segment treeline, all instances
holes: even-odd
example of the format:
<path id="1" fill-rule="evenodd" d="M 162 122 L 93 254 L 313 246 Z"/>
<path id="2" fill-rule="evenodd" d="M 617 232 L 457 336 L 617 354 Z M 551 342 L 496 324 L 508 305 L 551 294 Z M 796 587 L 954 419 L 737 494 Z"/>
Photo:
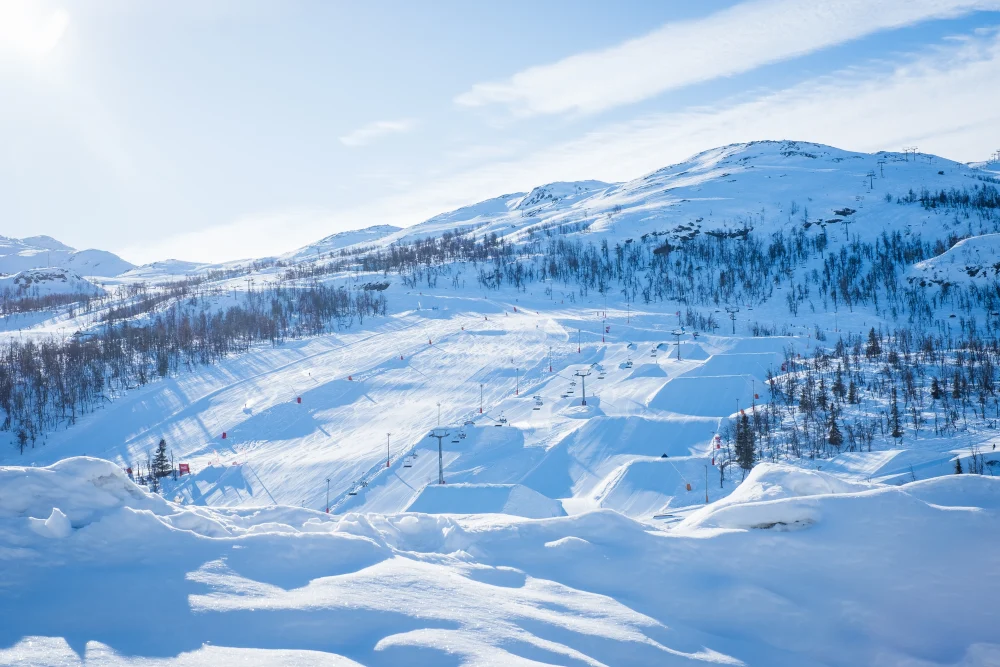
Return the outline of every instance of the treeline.
<path id="1" fill-rule="evenodd" d="M 386 296 L 379 290 L 350 290 L 317 284 L 302 287 L 273 286 L 243 294 L 241 302 L 224 308 L 213 305 L 213 297 L 177 299 L 166 305 L 156 299 L 156 308 L 135 319 L 110 318 L 94 333 L 69 336 L 65 339 L 10 340 L 0 347 L 0 409 L 3 415 L 0 430 L 12 432 L 20 451 L 35 445 L 46 432 L 65 423 L 73 423 L 81 413 L 89 412 L 111 397 L 196 364 L 210 364 L 261 343 L 279 344 L 286 339 L 322 333 L 386 312 Z"/>
<path id="2" fill-rule="evenodd" d="M 725 446 L 718 463 L 720 478 L 729 473 L 743 475 L 761 460 L 775 461 L 793 458 L 829 458 L 844 451 L 853 452 L 895 447 L 904 441 L 930 437 L 949 437 L 974 430 L 996 431 L 1000 422 L 1000 376 L 1000 346 L 996 338 L 971 335 L 956 340 L 903 328 L 888 334 L 871 329 L 867 336 L 853 335 L 839 339 L 831 349 L 818 349 L 807 359 L 787 350 L 782 367 L 768 374 L 769 403 L 750 407 L 721 429 Z M 988 461 L 980 472 L 1000 474 Z"/>
<path id="3" fill-rule="evenodd" d="M 761 235 L 744 228 L 740 234 L 705 235 L 688 233 L 683 240 L 666 241 L 666 234 L 649 234 L 611 244 L 605 239 L 595 243 L 581 238 L 539 236 L 514 244 L 490 234 L 478 238 L 472 233 L 457 233 L 400 246 L 376 249 L 360 257 L 343 257 L 320 269 L 332 272 L 348 270 L 397 274 L 406 286 L 435 288 L 442 277 L 458 288 L 469 274 L 482 289 L 493 290 L 508 287 L 526 291 L 530 285 L 543 283 L 548 291 L 559 284 L 584 296 L 591 292 L 619 295 L 625 301 L 646 303 L 667 301 L 716 308 L 732 304 L 750 309 L 774 297 L 782 301 L 792 316 L 870 307 L 878 317 L 895 320 L 904 319 L 913 327 L 945 326 L 935 313 L 945 308 L 968 319 L 985 312 L 1000 312 L 1000 284 L 996 280 L 934 285 L 911 284 L 903 279 L 908 266 L 941 255 L 963 237 L 953 233 L 945 239 L 923 240 L 920 235 L 886 231 L 871 241 L 857 238 L 832 245 L 833 234 L 850 237 L 850 219 L 834 219 L 824 223 Z"/>

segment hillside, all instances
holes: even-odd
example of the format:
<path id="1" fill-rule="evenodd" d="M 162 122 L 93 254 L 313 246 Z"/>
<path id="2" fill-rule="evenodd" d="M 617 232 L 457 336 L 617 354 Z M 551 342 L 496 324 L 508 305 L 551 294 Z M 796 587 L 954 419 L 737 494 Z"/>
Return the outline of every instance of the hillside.
<path id="1" fill-rule="evenodd" d="M 31 269 L 44 268 L 56 268 L 69 269 L 82 276 L 114 277 L 134 267 L 133 265 L 110 252 L 91 249 L 78 251 L 48 236 L 36 236 L 20 239 L 0 236 L 0 274 L 11 274 Z"/>
<path id="2" fill-rule="evenodd" d="M 1000 654 L 994 635 L 997 561 L 1000 394 L 1000 281 L 992 263 L 1000 222 L 995 174 L 934 156 L 855 153 L 805 142 L 757 142 L 717 148 L 625 183 L 554 183 L 470 205 L 404 229 L 381 227 L 330 236 L 285 257 L 203 266 L 168 260 L 132 270 L 86 308 L 9 322 L 0 392 L 10 422 L 0 436 L 0 544 L 2 573 L 0 610 L 15 620 L 0 629 L 0 660 L 233 663 L 260 660 L 323 664 L 544 664 L 991 665 Z M 147 474 L 161 438 L 174 465 L 184 463 L 191 474 L 152 479 Z M 33 600 L 43 590 L 78 620 L 64 631 Z M 151 579 L 164 583 L 156 604 L 130 608 L 128 592 Z M 174 642 L 149 631 L 170 619 L 183 641 Z M 34 353 L 60 369 L 58 377 L 26 362 Z"/>

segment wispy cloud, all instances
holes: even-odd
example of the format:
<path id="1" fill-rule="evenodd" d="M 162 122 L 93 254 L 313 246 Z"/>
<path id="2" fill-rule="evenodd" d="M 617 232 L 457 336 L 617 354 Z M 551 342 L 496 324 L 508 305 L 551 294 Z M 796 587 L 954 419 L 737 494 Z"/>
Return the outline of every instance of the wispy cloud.
<path id="1" fill-rule="evenodd" d="M 339 138 L 342 144 L 352 147 L 367 145 L 373 141 L 390 134 L 395 134 L 408 132 L 416 126 L 416 121 L 412 119 L 401 119 L 403 120 L 377 121 L 365 125 Z"/>
<path id="2" fill-rule="evenodd" d="M 1000 92 L 994 83 L 1000 79 L 1000 33 L 986 30 L 949 41 L 943 46 L 900 60 L 898 64 L 849 70 L 756 97 L 735 99 L 712 108 L 695 108 L 606 125 L 573 140 L 539 148 L 515 158 L 498 159 L 472 169 L 459 169 L 447 176 L 414 183 L 407 191 L 393 193 L 369 204 L 336 211 L 267 216 L 167 239 L 160 247 L 122 249 L 125 256 L 141 261 L 176 254 L 182 257 L 215 261 L 283 252 L 338 231 L 378 224 L 412 225 L 439 213 L 507 192 L 522 191 L 551 181 L 591 179 L 623 181 L 676 162 L 702 150 L 734 142 L 768 139 L 815 141 L 853 150 L 897 149 L 917 143 L 922 151 L 964 161 L 983 159 L 1000 144 Z M 225 258 L 215 254 L 222 246 L 230 250 Z M 204 257 L 191 253 L 194 248 L 203 249 Z"/>
<path id="3" fill-rule="evenodd" d="M 562 113 L 592 113 L 635 102 L 691 84 L 746 72 L 761 66 L 802 55 L 881 31 L 929 20 L 952 17 L 977 10 L 1000 9 L 1000 0 L 775 0 L 758 0 L 741 4 L 697 20 L 671 22 L 646 35 L 603 50 L 577 54 L 557 62 L 524 70 L 504 81 L 479 83 L 455 99 L 457 104 L 468 107 L 502 104 L 519 116 Z"/>

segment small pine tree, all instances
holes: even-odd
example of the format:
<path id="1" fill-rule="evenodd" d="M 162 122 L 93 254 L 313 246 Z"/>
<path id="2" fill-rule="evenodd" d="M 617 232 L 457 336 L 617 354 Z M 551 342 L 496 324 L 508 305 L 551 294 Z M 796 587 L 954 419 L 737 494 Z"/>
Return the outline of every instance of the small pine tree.
<path id="1" fill-rule="evenodd" d="M 737 419 L 737 426 L 735 451 L 738 464 L 743 471 L 744 475 L 753 468 L 755 455 L 754 448 L 754 436 L 747 416 L 745 412 Z"/>
<path id="2" fill-rule="evenodd" d="M 836 411 L 831 411 L 828 437 L 828 441 L 830 445 L 838 449 L 840 448 L 843 443 L 843 436 L 836 422 Z"/>
<path id="3" fill-rule="evenodd" d="M 955 474 L 963 474 L 963 471 L 960 458 L 956 458 L 955 463 Z"/>
<path id="4" fill-rule="evenodd" d="M 846 388 L 843 379 L 841 366 L 838 365 L 832 390 L 833 393 L 838 399 L 843 400 L 846 392 Z"/>
<path id="5" fill-rule="evenodd" d="M 866 357 L 870 360 L 879 357 L 881 354 L 881 346 L 877 335 L 874 328 L 871 328 L 869 334 L 865 351 Z"/>
<path id="6" fill-rule="evenodd" d="M 931 398 L 935 400 L 939 400 L 942 396 L 942 391 L 939 383 L 937 378 L 933 377 L 931 381 L 931 385 L 930 390 Z"/>
<path id="7" fill-rule="evenodd" d="M 960 374 L 956 369 L 952 385 L 952 391 L 951 395 L 952 399 L 957 400 L 961 398 L 961 388 L 962 380 Z"/>
<path id="8" fill-rule="evenodd" d="M 857 386 L 852 378 L 849 383 L 847 398 L 848 402 L 852 404 L 856 404 L 860 402 Z"/>
<path id="9" fill-rule="evenodd" d="M 898 439 L 902 438 L 903 434 L 901 427 L 900 413 L 899 412 L 897 398 L 897 393 L 895 387 L 893 387 L 891 396 L 890 417 L 891 434 L 893 438 Z"/>
<path id="10" fill-rule="evenodd" d="M 171 474 L 172 468 L 170 461 L 167 455 L 167 447 L 165 439 L 161 439 L 157 447 L 156 453 L 153 459 L 152 466 L 153 477 L 157 478 L 169 476 Z"/>

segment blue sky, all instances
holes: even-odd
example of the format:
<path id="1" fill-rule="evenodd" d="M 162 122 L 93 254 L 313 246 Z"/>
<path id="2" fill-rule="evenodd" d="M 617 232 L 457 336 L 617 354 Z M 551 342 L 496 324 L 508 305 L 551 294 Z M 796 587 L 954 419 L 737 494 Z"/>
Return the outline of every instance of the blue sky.
<path id="1" fill-rule="evenodd" d="M 557 180 L 628 180 L 716 145 L 756 139 L 799 139 L 866 151 L 918 145 L 921 150 L 964 161 L 984 160 L 1000 146 L 1000 0 L 763 0 L 743 2 L 378 2 L 364 3 L 310 2 L 90 0 L 84 3 L 0 0 L 0 234 L 19 237 L 46 233 L 78 248 L 103 247 L 137 263 L 169 258 L 218 261 L 286 252 L 334 232 L 385 223 L 407 226 L 450 208 Z"/>

